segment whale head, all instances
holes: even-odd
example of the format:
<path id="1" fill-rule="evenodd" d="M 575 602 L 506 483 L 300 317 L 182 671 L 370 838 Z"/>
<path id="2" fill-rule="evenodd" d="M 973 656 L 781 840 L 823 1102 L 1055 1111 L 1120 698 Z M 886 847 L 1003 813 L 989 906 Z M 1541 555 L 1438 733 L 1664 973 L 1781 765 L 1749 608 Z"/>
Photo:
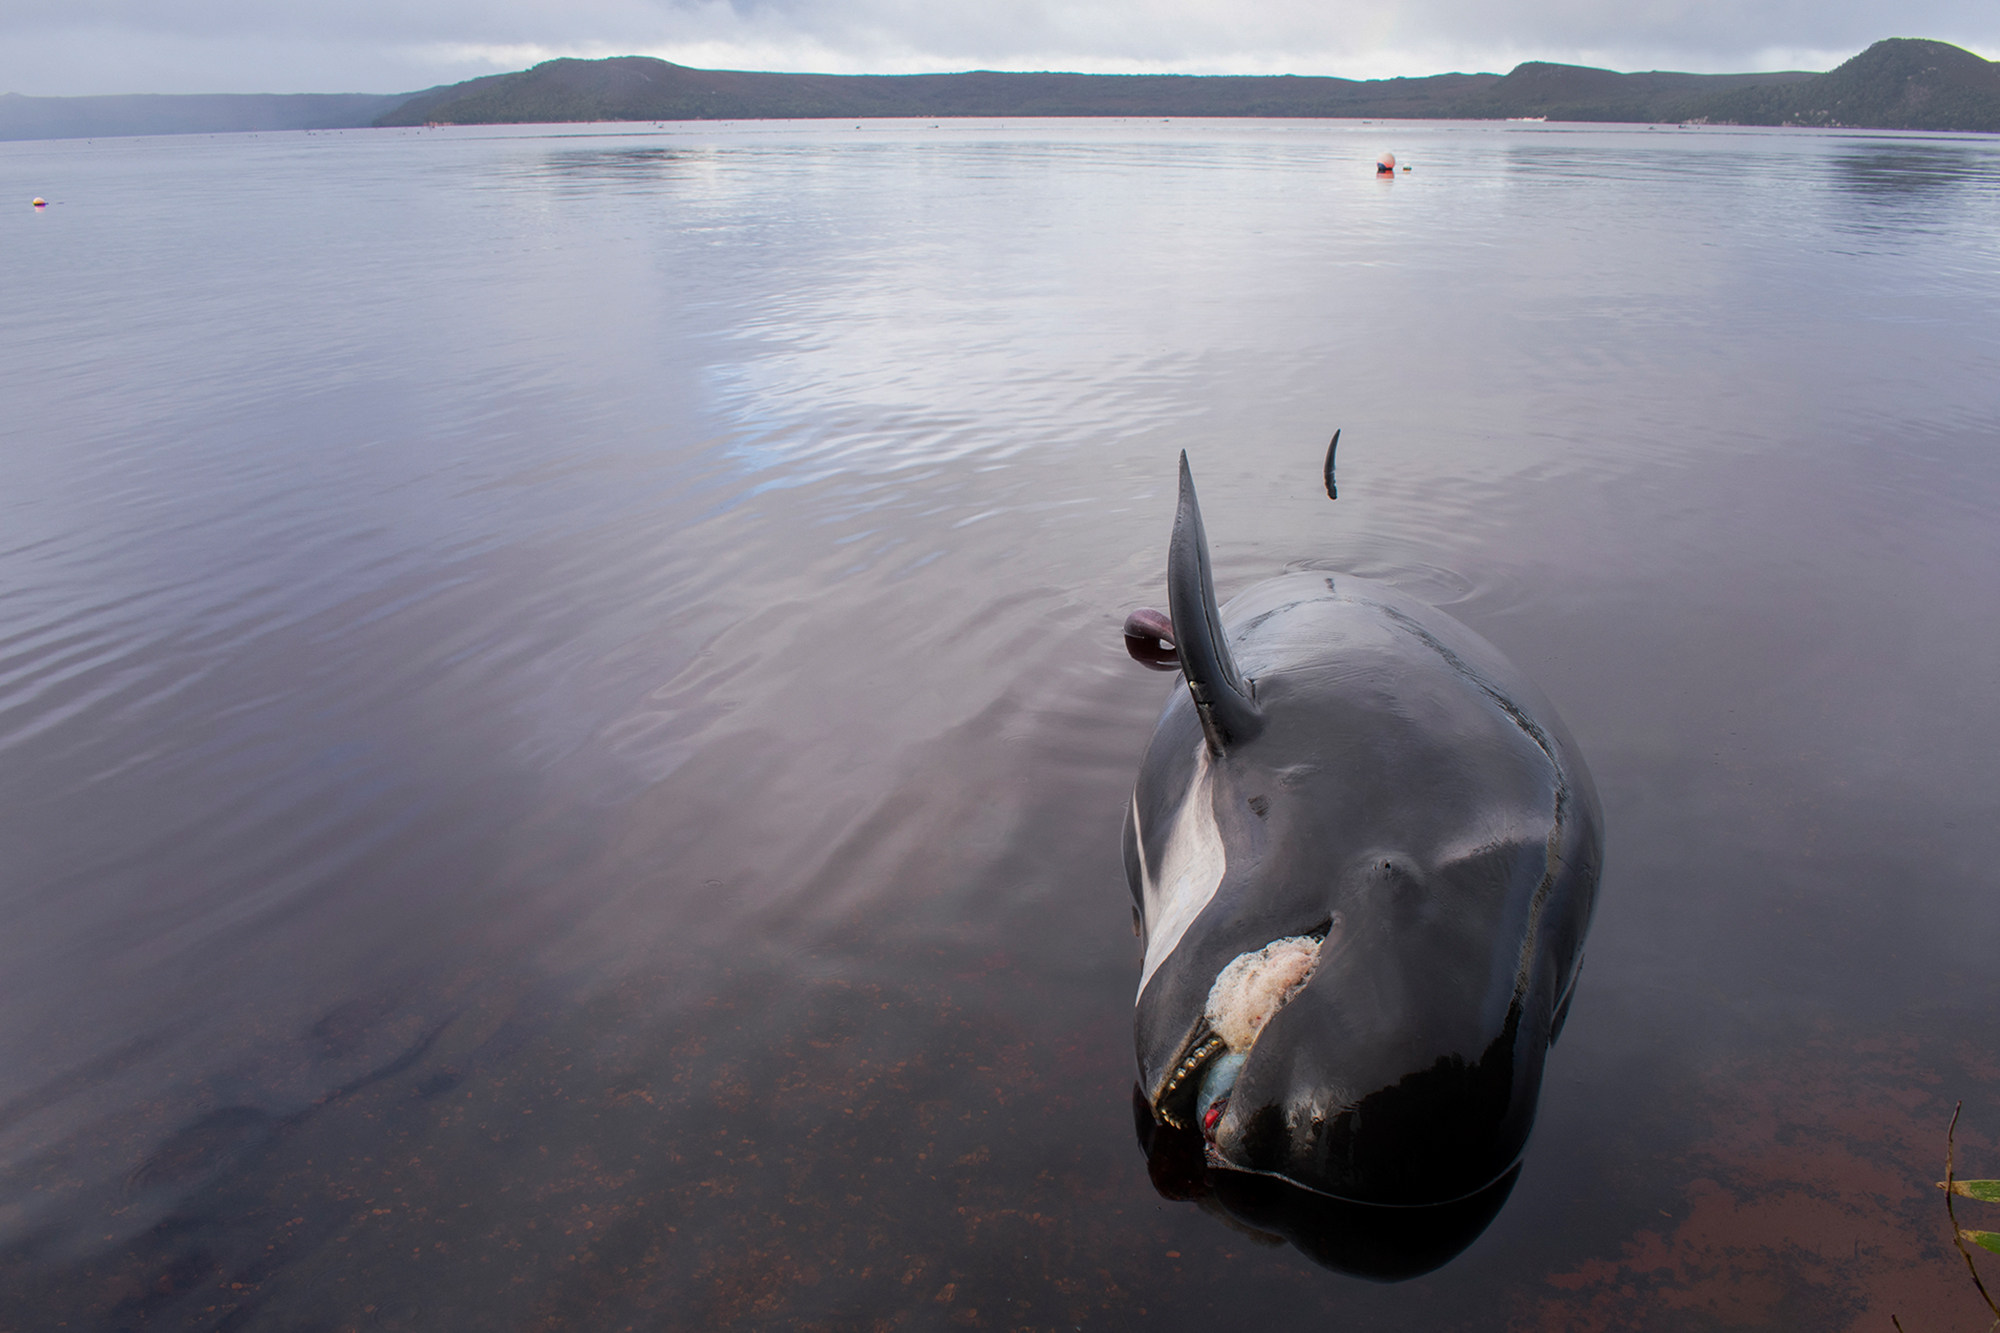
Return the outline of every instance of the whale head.
<path id="1" fill-rule="evenodd" d="M 1169 558 L 1170 615 L 1183 678 L 1156 727 L 1125 823 L 1125 860 L 1146 949 L 1134 1017 L 1141 1097 L 1158 1124 L 1201 1136 L 1208 1168 L 1268 1176 L 1341 1200 L 1378 1205 L 1444 1205 L 1485 1191 L 1517 1165 L 1532 1126 L 1546 1053 L 1565 1016 L 1601 861 L 1600 817 L 1589 779 L 1547 701 L 1487 642 L 1443 613 L 1376 583 L 1304 572 L 1270 580 L 1219 608 L 1192 478 L 1183 455 L 1179 506 Z"/>

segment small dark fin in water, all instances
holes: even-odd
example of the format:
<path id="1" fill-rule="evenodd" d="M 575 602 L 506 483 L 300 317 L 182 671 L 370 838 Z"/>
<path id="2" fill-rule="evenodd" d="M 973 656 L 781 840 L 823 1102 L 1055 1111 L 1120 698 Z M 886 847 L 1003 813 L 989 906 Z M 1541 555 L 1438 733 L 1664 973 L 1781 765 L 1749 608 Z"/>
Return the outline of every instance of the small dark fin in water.
<path id="1" fill-rule="evenodd" d="M 1329 499 L 1337 499 L 1337 491 L 1335 477 L 1335 456 L 1341 432 L 1337 429 L 1334 434 L 1326 452 L 1324 467 L 1324 478 L 1326 490 Z"/>

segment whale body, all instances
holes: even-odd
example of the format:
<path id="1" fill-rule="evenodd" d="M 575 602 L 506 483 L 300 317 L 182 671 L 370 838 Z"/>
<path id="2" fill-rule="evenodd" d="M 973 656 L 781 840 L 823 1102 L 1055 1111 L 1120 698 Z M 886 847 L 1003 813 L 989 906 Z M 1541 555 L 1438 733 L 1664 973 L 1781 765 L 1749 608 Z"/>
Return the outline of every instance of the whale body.
<path id="1" fill-rule="evenodd" d="M 1602 817 L 1589 775 L 1549 701 L 1493 645 L 1441 611 L 1378 582 L 1323 572 L 1292 573 L 1260 583 L 1218 607 L 1193 480 L 1185 455 L 1168 571 L 1174 648 L 1182 674 L 1147 748 L 1124 826 L 1124 856 L 1144 952 L 1134 1017 L 1141 1101 L 1160 1130 L 1197 1141 L 1207 1170 L 1270 1177 L 1347 1204 L 1424 1207 L 1506 1196 L 1533 1124 L 1546 1056 L 1567 1014 L 1602 863 Z"/>

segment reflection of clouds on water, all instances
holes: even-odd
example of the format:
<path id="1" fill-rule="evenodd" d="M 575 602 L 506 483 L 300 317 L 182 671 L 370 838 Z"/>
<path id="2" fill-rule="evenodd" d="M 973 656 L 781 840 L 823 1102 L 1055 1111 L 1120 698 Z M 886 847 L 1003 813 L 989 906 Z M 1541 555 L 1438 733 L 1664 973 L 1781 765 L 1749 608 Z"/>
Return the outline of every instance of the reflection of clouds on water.
<path id="1" fill-rule="evenodd" d="M 1022 143 L 994 152 L 927 143 L 844 142 L 832 130 L 814 127 L 803 144 L 729 126 L 689 145 L 562 146 L 530 158 L 474 165 L 474 176 L 577 205 L 625 195 L 614 221 L 593 224 L 619 252 L 650 255 L 646 285 L 666 304 L 685 339 L 677 348 L 702 383 L 695 405 L 736 465 L 758 475 L 747 494 L 858 467 L 873 471 L 972 459 L 1004 460 L 1029 447 L 1125 437 L 1200 410 L 1186 398 L 1190 361 L 1218 330 L 1135 321 L 1134 311 L 1205 258 L 1177 243 L 1133 243 L 1125 219 L 1105 216 L 1094 172 L 1138 170 L 1128 156 L 1081 146 Z M 1017 229 L 996 235 L 986 219 L 1004 198 L 1019 199 Z M 939 178 L 965 175 L 967 191 L 940 195 Z M 1064 173 L 1077 173 L 1053 203 L 1044 197 Z"/>

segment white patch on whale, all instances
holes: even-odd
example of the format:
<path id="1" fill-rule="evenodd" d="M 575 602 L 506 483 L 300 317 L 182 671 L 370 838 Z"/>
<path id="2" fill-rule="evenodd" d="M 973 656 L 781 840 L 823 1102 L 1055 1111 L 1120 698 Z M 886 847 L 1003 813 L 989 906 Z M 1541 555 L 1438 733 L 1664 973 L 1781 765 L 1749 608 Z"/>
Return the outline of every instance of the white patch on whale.
<path id="1" fill-rule="evenodd" d="M 1176 814 L 1161 859 L 1157 878 L 1144 860 L 1144 829 L 1139 826 L 1135 793 L 1134 820 L 1141 851 L 1142 888 L 1147 928 L 1147 947 L 1138 993 L 1141 997 L 1152 975 L 1172 952 L 1194 920 L 1214 897 L 1226 871 L 1226 852 L 1214 817 L 1212 797 L 1212 767 L 1206 741 L 1197 743 L 1193 778 Z"/>
<path id="2" fill-rule="evenodd" d="M 1208 995 L 1204 1013 L 1209 1023 L 1233 1053 L 1247 1054 L 1268 1021 L 1304 986 L 1318 964 L 1321 942 L 1310 935 L 1280 938 L 1258 950 L 1242 953 L 1221 970 Z"/>

